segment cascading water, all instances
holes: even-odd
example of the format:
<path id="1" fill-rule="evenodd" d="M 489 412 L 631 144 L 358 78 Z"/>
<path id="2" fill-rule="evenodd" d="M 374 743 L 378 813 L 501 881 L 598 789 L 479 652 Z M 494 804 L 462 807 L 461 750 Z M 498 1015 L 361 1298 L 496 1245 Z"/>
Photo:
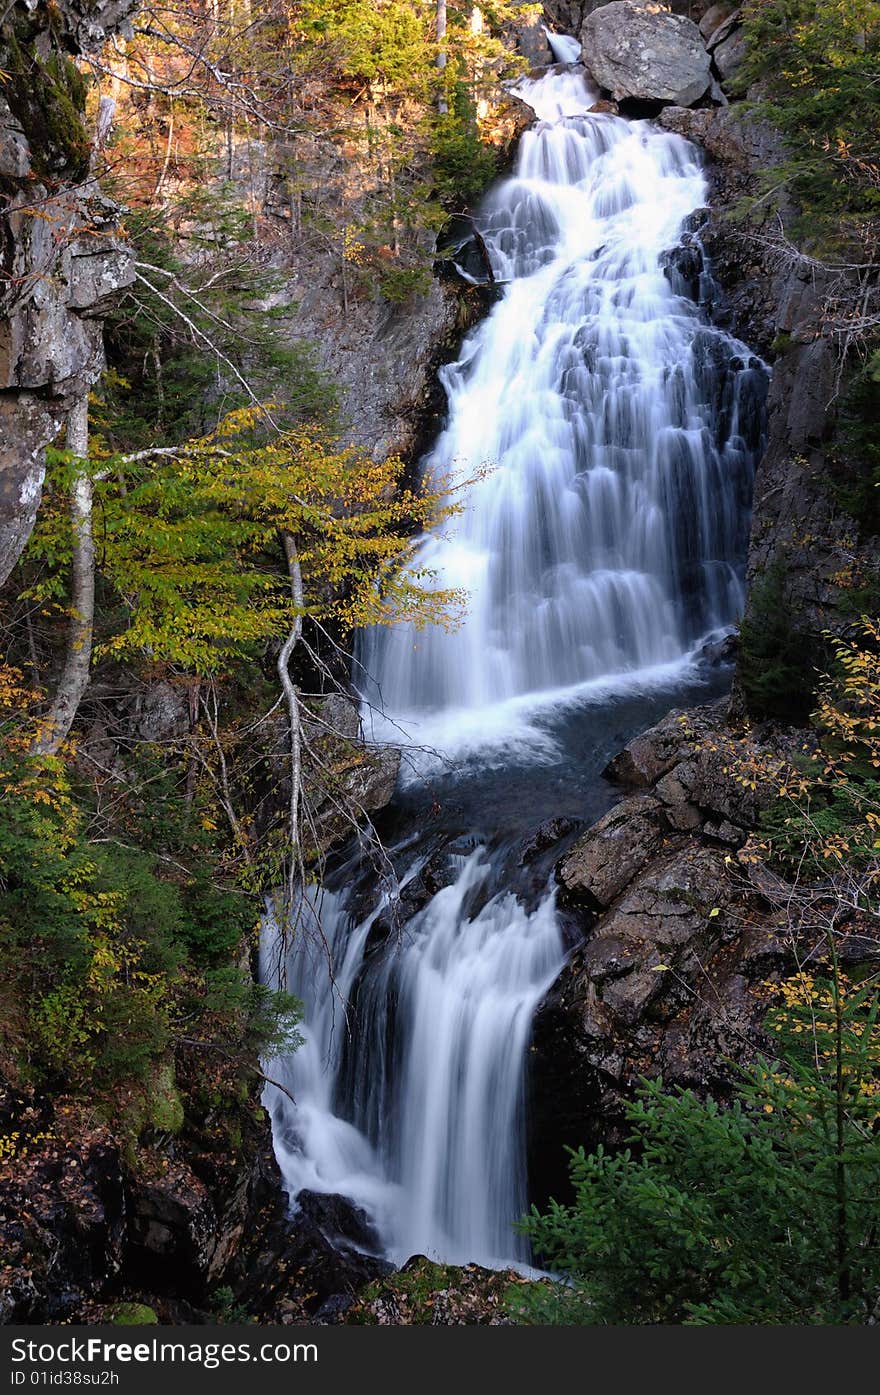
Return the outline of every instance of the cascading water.
<path id="1" fill-rule="evenodd" d="M 435 571 L 439 585 L 470 592 L 466 620 L 452 636 L 438 626 L 420 635 L 406 625 L 368 635 L 362 653 L 363 669 L 377 680 L 369 694 L 405 726 L 425 738 L 455 727 L 460 711 L 470 714 L 528 695 L 681 662 L 705 633 L 731 624 L 742 608 L 741 562 L 753 463 L 739 421 L 743 393 L 751 404 L 754 386 L 740 346 L 706 325 L 697 305 L 676 293 L 661 264 L 661 254 L 678 242 L 686 217 L 705 202 L 706 186 L 694 146 L 650 126 L 604 115 L 570 116 L 572 109 L 588 110 L 594 99 L 578 68 L 550 75 L 519 89 L 543 119 L 522 137 L 516 171 L 487 202 L 478 225 L 505 293 L 489 318 L 468 337 L 458 362 L 444 371 L 449 421 L 424 467 L 432 477 L 485 466 L 490 473 L 467 490 L 463 518 L 446 535 L 425 539 L 417 565 Z"/>
<path id="2" fill-rule="evenodd" d="M 588 112 L 595 99 L 569 41 L 554 35 L 563 65 L 518 89 L 540 119 L 522 138 L 516 170 L 488 199 L 477 220 L 502 292 L 444 376 L 449 421 L 423 468 L 435 477 L 486 465 L 489 471 L 468 488 L 462 519 L 422 543 L 416 565 L 434 569 L 439 584 L 469 590 L 468 616 L 459 631 L 395 629 L 365 636 L 360 656 L 369 696 L 420 739 L 480 749 L 502 736 L 506 762 L 465 789 L 464 776 L 438 775 L 429 793 L 400 795 L 390 842 L 399 885 L 363 901 L 364 864 L 355 853 L 316 901 L 304 901 L 301 928 L 285 961 L 269 925 L 265 936 L 265 976 L 284 981 L 305 1002 L 305 1044 L 291 1057 L 271 1065 L 299 1102 L 269 1089 L 276 1149 L 291 1198 L 303 1189 L 342 1193 L 367 1209 L 395 1259 L 419 1250 L 446 1259 L 499 1263 L 528 1258 L 511 1225 L 525 1207 L 524 1066 L 532 1013 L 562 965 L 565 949 L 551 885 L 552 848 L 543 864 L 515 851 L 516 837 L 566 800 L 583 821 L 600 813 L 602 748 L 664 711 L 696 676 L 694 653 L 708 633 L 728 627 L 739 614 L 752 472 L 759 445 L 766 374 L 744 346 L 710 325 L 663 259 L 707 191 L 694 147 L 649 125 Z M 550 710 L 562 715 L 540 750 L 547 766 L 542 785 L 529 764 L 539 747 L 513 757 L 511 713 Z M 579 760 L 593 784 L 579 785 L 570 770 Z M 654 683 L 660 710 L 650 711 L 642 695 Z"/>

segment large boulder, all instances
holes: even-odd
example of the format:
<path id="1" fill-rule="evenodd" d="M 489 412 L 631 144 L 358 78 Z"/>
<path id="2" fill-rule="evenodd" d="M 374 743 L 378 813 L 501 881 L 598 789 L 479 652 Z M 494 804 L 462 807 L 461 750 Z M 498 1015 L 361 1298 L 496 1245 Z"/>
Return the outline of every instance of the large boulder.
<path id="1" fill-rule="evenodd" d="M 688 107 L 704 96 L 711 86 L 711 63 L 697 25 L 685 17 L 631 0 L 614 0 L 587 17 L 581 32 L 584 61 L 598 84 L 610 93 L 615 100 L 631 99 L 662 102 Z"/>

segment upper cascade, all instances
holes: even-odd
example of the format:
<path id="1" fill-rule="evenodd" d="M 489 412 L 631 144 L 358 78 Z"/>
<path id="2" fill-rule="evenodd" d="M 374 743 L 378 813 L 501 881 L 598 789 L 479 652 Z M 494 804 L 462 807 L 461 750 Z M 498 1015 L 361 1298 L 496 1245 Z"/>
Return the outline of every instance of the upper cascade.
<path id="1" fill-rule="evenodd" d="M 435 572 L 438 586 L 464 589 L 469 596 L 466 618 L 457 631 L 400 627 L 369 634 L 362 647 L 363 670 L 377 686 L 368 693 L 397 720 L 464 709 L 473 714 L 497 704 L 682 662 L 707 633 L 730 626 L 741 614 L 751 483 L 760 439 L 766 370 L 744 345 L 709 325 L 703 312 L 664 269 L 663 254 L 679 243 L 688 216 L 706 201 L 706 181 L 694 146 L 649 124 L 588 112 L 593 100 L 581 68 L 571 66 L 522 83 L 519 90 L 541 118 L 521 139 L 516 169 L 486 200 L 476 220 L 504 293 L 489 315 L 465 340 L 458 360 L 443 371 L 449 421 L 422 468 L 433 479 L 484 472 L 465 492 L 463 516 L 442 532 L 424 539 L 415 565 Z"/>

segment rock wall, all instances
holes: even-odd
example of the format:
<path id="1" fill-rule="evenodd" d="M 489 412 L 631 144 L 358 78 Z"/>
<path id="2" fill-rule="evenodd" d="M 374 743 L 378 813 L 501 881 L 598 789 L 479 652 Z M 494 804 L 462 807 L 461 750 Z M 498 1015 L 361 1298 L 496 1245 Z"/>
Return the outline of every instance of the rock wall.
<path id="1" fill-rule="evenodd" d="M 667 106 L 658 117 L 659 124 L 692 140 L 706 152 L 712 203 L 700 222 L 697 240 L 725 297 L 715 311 L 732 330 L 765 358 L 773 370 L 768 401 L 768 445 L 756 475 L 748 573 L 750 588 L 776 560 L 784 566 L 786 596 L 793 628 L 814 634 L 849 624 L 848 591 L 855 585 L 868 583 L 878 570 L 877 539 L 860 536 L 856 524 L 835 499 L 828 459 L 838 426 L 838 406 L 848 381 L 839 346 L 827 328 L 826 301 L 831 289 L 830 275 L 783 240 L 798 211 L 790 205 L 771 208 L 759 202 L 746 219 L 733 216 L 743 199 L 761 193 L 763 177 L 785 158 L 779 135 L 760 118 L 758 93 L 753 93 L 751 113 L 738 102 L 719 110 L 689 110 Z"/>
<path id="2" fill-rule="evenodd" d="M 164 1323 L 229 1321 L 221 1303 L 234 1287 L 248 1311 L 269 1322 L 309 1322 L 328 1302 L 332 1310 L 344 1308 L 361 1286 L 387 1273 L 392 1266 L 367 1254 L 372 1241 L 365 1216 L 341 1198 L 308 1194 L 292 1219 L 273 1152 L 268 1119 L 257 1099 L 258 1088 L 242 1091 L 241 1081 L 229 1080 L 213 1104 L 203 1091 L 188 1103 L 186 1126 L 179 1135 L 153 1127 L 142 1130 L 137 1147 L 101 1122 L 98 1112 L 75 1100 L 18 1095 L 0 1085 L 0 1133 L 16 1150 L 0 1159 L 0 1222 L 4 1260 L 0 1276 L 0 1324 L 113 1321 L 119 1303 L 145 1305 Z"/>
<path id="3" fill-rule="evenodd" d="M 13 76 L 0 99 L 0 189 L 4 205 L 0 232 L 0 585 L 10 573 L 33 528 L 45 473 L 44 449 L 56 436 L 70 407 L 97 380 L 103 366 L 101 317 L 115 293 L 134 279 L 133 256 L 118 235 L 118 208 L 103 196 L 89 173 L 90 141 L 83 118 L 85 88 L 70 58 L 96 47 L 124 21 L 136 0 L 79 0 L 47 6 L 18 1 L 6 7 L 0 27 L 0 68 Z"/>

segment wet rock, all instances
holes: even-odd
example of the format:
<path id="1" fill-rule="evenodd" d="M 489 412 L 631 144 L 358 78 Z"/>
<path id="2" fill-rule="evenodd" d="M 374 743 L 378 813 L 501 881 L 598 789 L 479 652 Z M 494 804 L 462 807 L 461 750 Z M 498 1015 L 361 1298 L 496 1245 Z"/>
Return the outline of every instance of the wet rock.
<path id="1" fill-rule="evenodd" d="M 486 244 L 473 219 L 466 215 L 456 215 L 447 222 L 438 239 L 437 250 L 439 259 L 436 265 L 440 275 L 458 277 L 470 285 L 489 286 L 495 283 L 494 272 Z"/>
<path id="2" fill-rule="evenodd" d="M 702 647 L 698 656 L 700 661 L 714 668 L 735 662 L 739 647 L 739 638 L 737 632 L 733 632 L 716 639 L 708 640 Z"/>
<path id="3" fill-rule="evenodd" d="M 583 838 L 578 841 L 559 866 L 558 879 L 570 895 L 583 898 L 589 908 L 600 909 L 608 906 L 621 893 L 661 844 L 663 837 L 660 819 L 661 804 L 657 800 L 642 796 L 623 801 L 602 818 Z"/>
<path id="4" fill-rule="evenodd" d="M 299 1193 L 296 1199 L 296 1213 L 298 1218 L 318 1227 L 329 1240 L 335 1243 L 340 1242 L 375 1253 L 381 1251 L 381 1242 L 374 1226 L 364 1210 L 342 1195 L 319 1193 L 307 1190 Z"/>
<path id="5" fill-rule="evenodd" d="M 236 1291 L 240 1302 L 264 1321 L 302 1322 L 315 1320 L 324 1323 L 338 1320 L 348 1309 L 355 1295 L 368 1284 L 393 1272 L 395 1266 L 380 1257 L 363 1253 L 356 1245 L 334 1233 L 334 1224 L 348 1225 L 367 1233 L 370 1225 L 359 1211 L 342 1197 L 318 1198 L 307 1192 L 305 1208 L 290 1216 L 282 1203 L 280 1190 L 267 1193 L 264 1210 L 257 1220 L 251 1237 L 238 1257 Z"/>
<path id="6" fill-rule="evenodd" d="M 578 821 L 572 818 L 563 817 L 546 820 L 523 842 L 518 862 L 518 866 L 526 866 L 533 862 L 542 854 L 560 842 L 578 827 Z"/>
<path id="7" fill-rule="evenodd" d="M 684 296 L 696 303 L 700 303 L 702 298 L 702 289 L 701 284 L 704 272 L 704 258 L 698 242 L 692 238 L 684 239 L 678 246 L 663 253 L 660 258 L 660 263 L 675 293 Z"/>
<path id="8" fill-rule="evenodd" d="M 605 778 L 629 787 L 648 788 L 693 751 L 702 731 L 713 729 L 723 704 L 715 704 L 685 712 L 673 710 L 656 726 L 634 739 L 608 763 L 602 773 Z"/>
<path id="9" fill-rule="evenodd" d="M 655 101 L 688 107 L 705 95 L 711 80 L 710 61 L 697 26 L 686 17 L 624 0 L 614 0 L 587 17 L 581 33 L 585 62 L 595 79 L 615 100 L 630 99 Z"/>

